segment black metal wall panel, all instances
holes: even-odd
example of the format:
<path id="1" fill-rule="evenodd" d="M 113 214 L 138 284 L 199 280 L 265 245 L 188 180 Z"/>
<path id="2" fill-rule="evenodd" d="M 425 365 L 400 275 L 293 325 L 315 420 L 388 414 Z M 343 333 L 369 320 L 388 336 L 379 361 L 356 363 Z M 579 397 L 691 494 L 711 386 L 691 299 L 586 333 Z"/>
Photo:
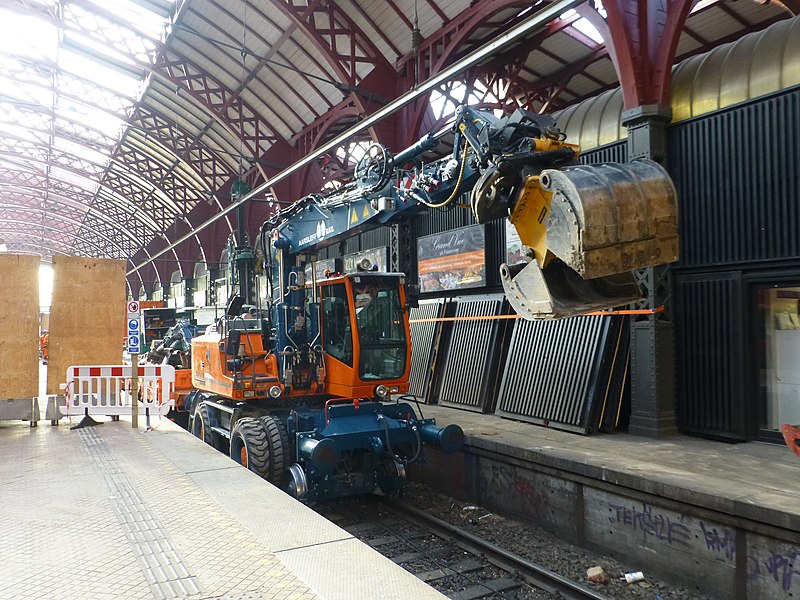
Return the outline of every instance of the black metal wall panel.
<path id="1" fill-rule="evenodd" d="M 678 189 L 681 245 L 679 268 L 726 264 L 739 264 L 800 257 L 800 135 L 800 89 L 795 88 L 773 96 L 671 126 L 669 132 L 669 168 Z"/>
<path id="2" fill-rule="evenodd" d="M 409 393 L 417 397 L 428 399 L 432 377 L 439 346 L 442 324 L 441 322 L 417 322 L 420 320 L 441 318 L 443 311 L 444 301 L 429 301 L 420 303 L 419 307 L 412 308 L 410 314 L 410 323 L 412 351 L 409 387 Z"/>
<path id="3" fill-rule="evenodd" d="M 390 245 L 390 227 L 384 226 L 372 230 L 361 233 L 358 237 L 359 239 L 359 250 L 367 250 L 382 247 L 386 247 Z"/>
<path id="4" fill-rule="evenodd" d="M 467 319 L 453 322 L 443 350 L 444 354 L 438 374 L 435 397 L 439 404 L 480 412 L 488 411 L 495 401 L 498 372 L 503 345 L 506 320 L 490 319 L 470 319 L 476 317 L 493 317 L 502 314 L 504 305 L 502 295 L 458 298 L 453 301 L 455 308 L 453 317 Z"/>
<path id="5" fill-rule="evenodd" d="M 725 439 L 744 440 L 748 437 L 746 423 L 745 368 L 758 369 L 757 365 L 744 365 L 744 324 L 742 280 L 740 272 L 707 274 L 678 276 L 676 282 L 676 302 L 677 370 L 679 425 L 684 432 Z"/>
<path id="6" fill-rule="evenodd" d="M 628 158 L 627 139 L 616 142 L 592 149 L 580 155 L 578 159 L 579 163 L 585 165 L 612 162 L 616 162 L 623 163 L 628 162 Z"/>
<path id="7" fill-rule="evenodd" d="M 593 428 L 594 415 L 591 402 L 597 395 L 600 369 L 603 364 L 603 350 L 610 338 L 612 319 L 600 316 L 589 316 L 550 321 L 515 321 L 499 392 L 496 414 L 584 434 Z"/>
<path id="8" fill-rule="evenodd" d="M 414 219 L 413 226 L 413 230 L 416 237 L 440 233 L 461 227 L 476 224 L 470 210 L 459 208 L 453 203 L 446 209 L 427 209 L 427 212 L 418 214 Z"/>

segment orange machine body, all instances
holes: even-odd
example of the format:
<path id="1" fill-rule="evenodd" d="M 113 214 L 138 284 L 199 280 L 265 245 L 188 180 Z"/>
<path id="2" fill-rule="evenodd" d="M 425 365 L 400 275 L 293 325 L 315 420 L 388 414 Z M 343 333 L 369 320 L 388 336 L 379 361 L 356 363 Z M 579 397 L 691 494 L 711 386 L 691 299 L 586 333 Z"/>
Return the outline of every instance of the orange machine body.
<path id="1" fill-rule="evenodd" d="M 323 400 L 333 397 L 350 398 L 373 398 L 381 385 L 390 394 L 407 393 L 411 359 L 410 334 L 405 292 L 400 276 L 383 276 L 375 298 L 371 298 L 368 292 L 359 292 L 360 277 L 356 275 L 344 275 L 317 281 L 316 295 L 320 302 L 308 301 L 304 324 L 318 323 L 317 331 L 311 330 L 305 337 L 310 340 L 304 353 L 287 353 L 285 349 L 265 347 L 271 340 L 266 339 L 259 319 L 228 319 L 215 330 L 192 339 L 191 384 L 195 389 L 224 398 L 241 401 L 295 398 L 307 402 L 314 399 Z M 397 310 L 390 314 L 381 313 L 381 325 L 377 325 L 364 316 L 362 302 L 380 301 L 380 296 L 392 298 Z M 229 343 L 232 331 L 237 331 L 238 343 L 235 347 Z M 308 285 L 306 292 L 311 300 L 312 290 Z M 310 311 L 318 311 L 318 316 L 312 319 Z"/>

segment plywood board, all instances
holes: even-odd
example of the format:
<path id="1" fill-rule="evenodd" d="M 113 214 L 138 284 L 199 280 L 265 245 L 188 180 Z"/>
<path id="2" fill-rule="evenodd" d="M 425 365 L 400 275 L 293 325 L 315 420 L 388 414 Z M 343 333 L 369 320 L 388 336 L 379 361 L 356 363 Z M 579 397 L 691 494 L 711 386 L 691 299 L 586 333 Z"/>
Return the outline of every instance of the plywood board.
<path id="1" fill-rule="evenodd" d="M 126 312 L 125 261 L 79 257 L 55 256 L 53 260 L 53 295 L 51 305 L 47 390 L 49 394 L 62 393 L 58 385 L 65 382 L 66 368 L 72 365 L 110 365 L 121 364 L 123 348 Z"/>
<path id="2" fill-rule="evenodd" d="M 38 396 L 38 349 L 39 281 L 38 277 L 40 258 L 36 256 L 0 254 L 0 398 L 27 398 Z"/>

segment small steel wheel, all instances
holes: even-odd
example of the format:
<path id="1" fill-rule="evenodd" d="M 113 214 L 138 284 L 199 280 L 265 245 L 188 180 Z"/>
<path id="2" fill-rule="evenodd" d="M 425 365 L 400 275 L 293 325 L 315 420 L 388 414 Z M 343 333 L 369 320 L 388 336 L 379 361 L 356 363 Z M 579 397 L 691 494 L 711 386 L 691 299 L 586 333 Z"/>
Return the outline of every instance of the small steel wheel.
<path id="1" fill-rule="evenodd" d="M 248 417 L 243 417 L 236 422 L 231 433 L 230 446 L 230 456 L 233 460 L 262 477 L 267 478 L 269 471 L 270 454 L 266 431 L 260 422 L 256 419 Z"/>
<path id="2" fill-rule="evenodd" d="M 294 462 L 287 470 L 287 480 L 284 489 L 292 496 L 297 499 L 301 499 L 308 491 L 308 482 L 305 473 L 300 465 Z"/>

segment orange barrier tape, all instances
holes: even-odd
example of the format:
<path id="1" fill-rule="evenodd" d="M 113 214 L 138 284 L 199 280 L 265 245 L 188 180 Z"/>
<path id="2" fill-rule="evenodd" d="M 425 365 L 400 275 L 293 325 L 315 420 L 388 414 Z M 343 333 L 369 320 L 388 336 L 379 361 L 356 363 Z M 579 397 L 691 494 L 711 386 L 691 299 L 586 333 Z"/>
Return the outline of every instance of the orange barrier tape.
<path id="1" fill-rule="evenodd" d="M 431 318 L 419 319 L 410 319 L 408 323 L 450 322 L 455 321 L 493 320 L 506 319 L 518 319 L 523 317 L 515 313 L 510 315 L 484 316 L 454 317 Z M 578 316 L 604 316 L 627 315 L 652 315 L 664 312 L 665 308 L 663 305 L 654 309 L 634 309 L 590 312 Z"/>

